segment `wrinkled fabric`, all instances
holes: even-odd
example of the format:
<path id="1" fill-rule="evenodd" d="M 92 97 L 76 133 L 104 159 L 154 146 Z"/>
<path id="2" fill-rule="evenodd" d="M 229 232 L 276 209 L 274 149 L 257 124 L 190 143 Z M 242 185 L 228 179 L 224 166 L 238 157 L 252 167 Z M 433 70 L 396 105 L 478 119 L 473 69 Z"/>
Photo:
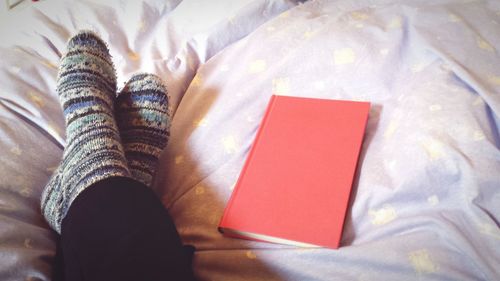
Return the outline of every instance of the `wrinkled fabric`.
<path id="1" fill-rule="evenodd" d="M 89 29 L 99 33 L 108 44 L 117 70 L 118 88 L 122 88 L 125 83 L 134 73 L 148 71 L 157 74 L 166 82 L 171 99 L 172 113 L 176 109 L 199 66 L 230 44 L 239 40 L 268 20 L 295 5 L 295 1 L 282 0 L 260 1 L 162 1 L 156 0 L 134 1 L 72 1 L 53 0 L 27 3 L 0 17 L 0 212 L 0 280 L 10 281 L 27 280 L 50 280 L 52 263 L 54 258 L 57 236 L 51 231 L 40 213 L 40 193 L 61 160 L 65 139 L 64 120 L 55 90 L 57 69 L 61 55 L 65 52 L 67 40 L 79 30 Z"/>
<path id="2" fill-rule="evenodd" d="M 500 240 L 499 220 L 500 214 L 500 144 L 499 127 L 500 101 L 500 6 L 498 1 L 396 0 L 368 1 L 312 1 L 301 3 L 282 1 L 239 1 L 44 1 L 22 11 L 19 17 L 0 18 L 0 156 L 0 280 L 49 280 L 56 239 L 39 213 L 39 194 L 61 158 L 64 141 L 64 123 L 54 90 L 58 60 L 70 35 L 81 28 L 97 30 L 108 42 L 117 68 L 120 85 L 136 71 L 152 71 L 165 79 L 173 102 L 174 115 L 170 142 L 161 157 L 155 189 L 175 221 L 183 242 L 197 247 L 193 262 L 196 276 L 201 280 L 499 280 Z M 223 237 L 216 228 L 246 158 L 271 94 L 370 101 L 372 106 L 347 215 L 340 249 L 300 248 Z"/>
<path id="3" fill-rule="evenodd" d="M 173 121 L 171 141 L 162 158 L 158 188 L 171 212 L 184 240 L 197 248 L 194 263 L 200 280 L 498 280 L 500 255 L 500 150 L 499 126 L 500 106 L 500 8 L 497 1 L 433 1 L 310 1 L 291 9 L 261 26 L 249 35 L 221 52 L 200 67 L 182 100 Z M 292 247 L 223 237 L 216 228 L 247 156 L 272 93 L 282 95 L 370 101 L 372 105 L 340 248 L 336 250 Z M 304 228 L 316 228 L 305 223 Z"/>

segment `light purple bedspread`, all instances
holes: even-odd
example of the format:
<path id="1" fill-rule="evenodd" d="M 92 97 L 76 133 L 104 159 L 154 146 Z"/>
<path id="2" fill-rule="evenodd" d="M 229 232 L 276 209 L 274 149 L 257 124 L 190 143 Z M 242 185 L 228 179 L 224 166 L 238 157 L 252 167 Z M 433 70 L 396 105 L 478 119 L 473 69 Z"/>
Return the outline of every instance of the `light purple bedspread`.
<path id="1" fill-rule="evenodd" d="M 59 1 L 41 1 L 0 21 L 0 280 L 49 280 L 56 239 L 39 213 L 39 197 L 42 189 L 59 162 L 64 144 L 64 122 L 54 89 L 58 62 L 66 41 L 77 30 L 85 28 L 97 30 L 109 44 L 117 68 L 120 85 L 136 71 L 153 71 L 166 80 L 175 112 L 170 141 L 161 158 L 155 189 L 174 219 L 184 242 L 192 244 L 197 248 L 194 259 L 195 276 L 203 280 L 500 280 L 500 191 L 500 1 L 449 0 L 310 1 L 303 3 L 273 0 L 157 1 Z M 370 101 L 372 106 L 340 249 L 300 248 L 223 237 L 217 230 L 217 225 L 243 165 L 271 94 Z"/>

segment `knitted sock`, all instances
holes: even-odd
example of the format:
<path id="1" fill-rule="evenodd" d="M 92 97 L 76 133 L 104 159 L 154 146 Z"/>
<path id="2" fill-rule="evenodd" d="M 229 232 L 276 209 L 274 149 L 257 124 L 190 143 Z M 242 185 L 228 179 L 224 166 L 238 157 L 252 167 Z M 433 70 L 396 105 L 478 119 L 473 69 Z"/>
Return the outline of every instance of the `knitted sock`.
<path id="1" fill-rule="evenodd" d="M 57 92 L 62 106 L 66 124 L 66 145 L 61 163 L 42 193 L 41 204 L 42 213 L 52 228 L 61 233 L 61 223 L 74 199 L 86 188 L 95 183 L 104 179 L 116 176 L 130 176 L 120 139 L 118 130 L 114 117 L 114 101 L 116 89 L 116 76 L 109 52 L 105 43 L 93 33 L 84 30 L 71 38 L 68 44 L 67 54 L 62 58 L 57 81 Z"/>
<path id="2" fill-rule="evenodd" d="M 168 98 L 166 89 L 159 77 L 151 74 L 136 74 L 126 84 L 121 92 L 117 95 L 116 112 L 117 120 L 129 168 L 133 178 L 147 186 L 151 186 L 156 169 L 159 155 L 165 147 L 168 141 L 169 135 L 170 117 L 168 111 Z"/>

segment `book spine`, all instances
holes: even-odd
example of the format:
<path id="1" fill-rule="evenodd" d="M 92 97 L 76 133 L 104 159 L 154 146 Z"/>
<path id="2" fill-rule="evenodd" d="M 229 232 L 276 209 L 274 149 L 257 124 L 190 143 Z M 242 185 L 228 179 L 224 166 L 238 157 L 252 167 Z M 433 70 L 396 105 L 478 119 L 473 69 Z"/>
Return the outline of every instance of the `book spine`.
<path id="1" fill-rule="evenodd" d="M 252 161 L 254 152 L 255 152 L 259 142 L 260 136 L 266 124 L 273 107 L 278 96 L 276 95 L 272 95 L 261 122 L 259 128 L 255 137 L 248 156 L 243 167 L 239 177 L 236 183 L 233 191 L 227 204 L 218 228 L 219 232 L 223 233 L 225 223 L 225 219 L 229 213 L 233 203 L 237 196 L 240 184 L 243 180 L 246 174 L 246 170 Z"/>

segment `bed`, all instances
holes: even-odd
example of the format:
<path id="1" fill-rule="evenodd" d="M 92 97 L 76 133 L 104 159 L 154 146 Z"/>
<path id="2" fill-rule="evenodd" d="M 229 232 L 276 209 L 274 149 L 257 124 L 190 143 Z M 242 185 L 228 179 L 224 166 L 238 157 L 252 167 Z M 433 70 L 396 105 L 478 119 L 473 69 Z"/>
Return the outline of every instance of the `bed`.
<path id="1" fill-rule="evenodd" d="M 161 76 L 167 83 L 174 113 L 169 144 L 162 154 L 154 189 L 173 217 L 184 242 L 196 246 L 193 264 L 196 277 L 203 280 L 500 280 L 500 1 L 448 0 L 313 1 L 273 0 L 73 1 L 47 0 L 30 4 L 27 8 L 6 14 L 0 22 L 0 280 L 51 280 L 51 267 L 57 239 L 40 214 L 39 199 L 42 190 L 61 158 L 64 145 L 64 122 L 55 91 L 58 61 L 69 37 L 80 29 L 96 30 L 108 42 L 117 68 L 119 87 L 136 71 L 151 71 Z M 301 248 L 224 237 L 216 229 L 249 150 L 271 94 L 338 99 L 371 101 L 372 105 L 343 233 L 340 249 Z"/>

